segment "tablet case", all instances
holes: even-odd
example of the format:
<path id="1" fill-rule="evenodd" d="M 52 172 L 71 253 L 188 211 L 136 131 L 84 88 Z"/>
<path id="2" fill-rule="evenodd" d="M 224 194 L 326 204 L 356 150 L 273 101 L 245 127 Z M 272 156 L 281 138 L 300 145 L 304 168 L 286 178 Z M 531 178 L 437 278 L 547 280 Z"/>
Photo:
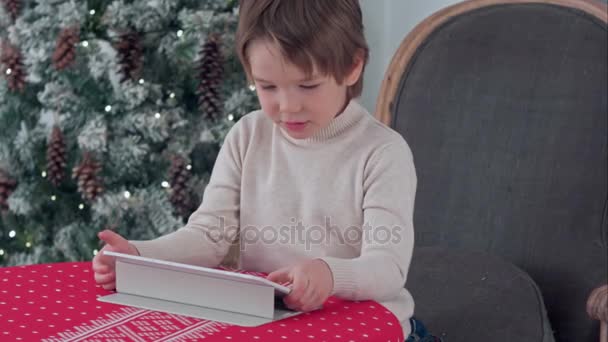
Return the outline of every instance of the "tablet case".
<path id="1" fill-rule="evenodd" d="M 116 293 L 98 298 L 99 301 L 177 314 L 243 326 L 257 326 L 301 314 L 300 312 L 290 310 L 282 305 L 282 297 L 289 293 L 289 288 L 257 276 L 165 261 L 113 252 L 104 251 L 105 255 L 116 257 Z"/>

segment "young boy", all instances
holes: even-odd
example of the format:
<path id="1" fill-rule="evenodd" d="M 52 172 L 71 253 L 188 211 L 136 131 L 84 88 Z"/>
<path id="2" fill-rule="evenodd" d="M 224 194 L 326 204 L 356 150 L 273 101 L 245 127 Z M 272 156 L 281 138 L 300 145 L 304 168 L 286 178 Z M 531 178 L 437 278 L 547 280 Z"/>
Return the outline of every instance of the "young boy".
<path id="1" fill-rule="evenodd" d="M 98 234 L 107 244 L 103 249 L 210 267 L 217 267 L 226 255 L 238 229 L 241 247 L 239 268 L 268 273 L 271 281 L 292 283 L 292 293 L 285 298 L 286 305 L 295 310 L 309 311 L 321 306 L 331 294 L 349 300 L 376 300 L 396 315 L 402 323 L 405 335 L 420 333 L 411 329 L 420 323 L 413 321 L 414 300 L 404 287 L 412 254 L 414 238 L 412 220 L 417 179 L 411 152 L 405 140 L 397 133 L 377 121 L 355 100 L 362 92 L 362 76 L 368 57 L 368 48 L 363 34 L 362 17 L 358 0 L 241 0 L 239 24 L 236 39 L 237 51 L 250 81 L 255 85 L 262 109 L 244 116 L 229 132 L 218 156 L 201 205 L 191 216 L 186 226 L 175 232 L 151 241 L 128 241 L 109 230 Z M 96 281 L 108 290 L 115 287 L 114 260 L 99 253 L 93 261 Z"/>

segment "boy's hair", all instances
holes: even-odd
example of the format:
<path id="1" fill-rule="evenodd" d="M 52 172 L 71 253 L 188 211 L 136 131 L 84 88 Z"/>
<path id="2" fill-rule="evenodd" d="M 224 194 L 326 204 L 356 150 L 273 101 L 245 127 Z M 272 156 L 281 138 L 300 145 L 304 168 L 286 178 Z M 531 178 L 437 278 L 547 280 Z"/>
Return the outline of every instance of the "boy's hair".
<path id="1" fill-rule="evenodd" d="M 236 35 L 236 51 L 251 82 L 251 69 L 247 53 L 248 46 L 254 39 L 266 40 L 276 43 L 287 60 L 311 76 L 315 65 L 321 74 L 333 76 L 340 85 L 353 68 L 356 54 L 362 59 L 364 71 L 369 55 L 369 49 L 364 36 L 361 9 L 358 0 L 240 0 L 238 29 Z M 360 96 L 363 88 L 363 70 L 356 84 L 349 87 L 347 95 L 349 99 Z"/>

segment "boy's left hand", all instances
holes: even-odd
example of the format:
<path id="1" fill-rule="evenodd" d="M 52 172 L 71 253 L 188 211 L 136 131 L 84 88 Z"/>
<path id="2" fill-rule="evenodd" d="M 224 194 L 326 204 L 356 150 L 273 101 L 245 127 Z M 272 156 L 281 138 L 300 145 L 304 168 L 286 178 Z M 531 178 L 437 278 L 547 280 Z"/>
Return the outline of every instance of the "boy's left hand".
<path id="1" fill-rule="evenodd" d="M 305 312 L 311 311 L 321 307 L 330 295 L 333 289 L 333 277 L 329 267 L 322 259 L 314 259 L 302 262 L 292 266 L 280 269 L 269 274 L 267 279 L 277 283 L 292 283 L 292 290 L 290 294 L 283 299 L 286 306 L 293 310 Z"/>

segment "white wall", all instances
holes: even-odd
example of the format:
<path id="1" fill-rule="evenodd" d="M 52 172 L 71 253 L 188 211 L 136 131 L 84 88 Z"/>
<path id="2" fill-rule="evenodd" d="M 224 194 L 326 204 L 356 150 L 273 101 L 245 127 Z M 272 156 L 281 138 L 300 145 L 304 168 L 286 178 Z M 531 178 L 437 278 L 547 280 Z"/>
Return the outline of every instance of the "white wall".
<path id="1" fill-rule="evenodd" d="M 370 58 L 364 76 L 364 87 L 360 102 L 372 113 L 375 109 L 378 94 L 384 75 L 393 55 L 403 39 L 415 26 L 427 17 L 441 9 L 460 2 L 460 0 L 360 0 L 366 37 L 370 48 Z M 608 0 L 600 0 L 607 3 Z"/>
<path id="2" fill-rule="evenodd" d="M 393 55 L 403 39 L 417 24 L 435 12 L 443 8 L 461 2 L 458 0 L 360 0 L 366 37 L 370 48 L 370 58 L 364 76 L 364 89 L 361 98 L 361 102 L 372 114 L 375 109 L 378 94 L 384 75 Z"/>

